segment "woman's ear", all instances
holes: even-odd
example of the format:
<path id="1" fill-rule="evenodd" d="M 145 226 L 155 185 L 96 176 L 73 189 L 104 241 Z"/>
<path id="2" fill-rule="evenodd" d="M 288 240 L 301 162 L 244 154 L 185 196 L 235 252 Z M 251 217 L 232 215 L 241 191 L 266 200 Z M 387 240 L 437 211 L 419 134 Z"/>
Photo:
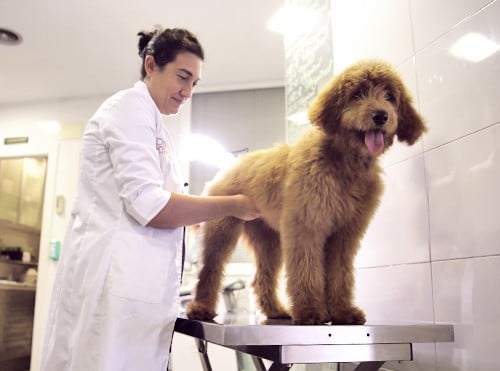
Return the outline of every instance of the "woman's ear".
<path id="1" fill-rule="evenodd" d="M 144 63 L 144 67 L 146 72 L 148 76 L 155 70 L 156 66 L 156 64 L 153 56 L 151 55 L 147 55 L 145 58 Z"/>

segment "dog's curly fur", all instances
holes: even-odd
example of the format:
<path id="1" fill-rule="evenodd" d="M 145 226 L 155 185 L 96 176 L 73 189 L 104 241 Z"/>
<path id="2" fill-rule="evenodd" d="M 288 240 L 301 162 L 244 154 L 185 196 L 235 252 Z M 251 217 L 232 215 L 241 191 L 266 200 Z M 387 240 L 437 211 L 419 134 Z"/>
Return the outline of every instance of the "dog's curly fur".
<path id="1" fill-rule="evenodd" d="M 208 194 L 215 195 L 245 194 L 251 197 L 263 214 L 262 218 L 247 222 L 230 217 L 207 222 L 204 226 L 202 264 L 194 300 L 188 305 L 186 314 L 189 318 L 206 320 L 214 318 L 225 264 L 233 250 L 240 235 L 244 235 L 255 255 L 256 271 L 253 285 L 260 309 L 269 318 L 285 318 L 291 315 L 294 324 L 364 324 L 366 315 L 353 302 L 354 274 L 353 262 L 361 239 L 378 205 L 383 188 L 377 157 L 392 145 L 395 137 L 411 146 L 426 130 L 422 119 L 413 107 L 411 98 L 401 79 L 392 66 L 382 61 L 360 61 L 332 79 L 322 90 L 311 104 L 308 112 L 313 128 L 294 145 L 283 144 L 269 149 L 252 152 L 242 157 L 234 167 L 216 177 L 209 187 Z M 291 303 L 290 313 L 279 301 L 277 295 L 278 274 L 284 259 L 286 271 L 287 291 Z"/>

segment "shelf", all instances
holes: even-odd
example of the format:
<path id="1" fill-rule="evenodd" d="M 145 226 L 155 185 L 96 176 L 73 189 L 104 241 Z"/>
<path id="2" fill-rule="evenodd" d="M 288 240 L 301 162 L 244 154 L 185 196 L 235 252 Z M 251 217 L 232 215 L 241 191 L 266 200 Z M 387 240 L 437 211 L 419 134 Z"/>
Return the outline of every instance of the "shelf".
<path id="1" fill-rule="evenodd" d="M 2 228 L 9 229 L 24 232 L 40 235 L 41 231 L 39 228 L 35 228 L 33 227 L 20 224 L 16 224 L 3 219 L 0 219 L 0 231 Z"/>
<path id="2" fill-rule="evenodd" d="M 2 259 L 0 259 L 0 264 L 4 263 L 7 264 L 19 265 L 29 267 L 37 267 L 38 265 L 38 263 L 34 262 L 24 262 L 16 260 Z"/>

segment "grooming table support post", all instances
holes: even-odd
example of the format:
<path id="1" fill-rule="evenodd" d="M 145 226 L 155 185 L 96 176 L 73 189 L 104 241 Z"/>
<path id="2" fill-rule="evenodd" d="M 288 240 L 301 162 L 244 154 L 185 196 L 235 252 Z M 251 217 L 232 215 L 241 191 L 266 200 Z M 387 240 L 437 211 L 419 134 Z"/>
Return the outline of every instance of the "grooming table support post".
<path id="1" fill-rule="evenodd" d="M 266 369 L 261 358 L 257 357 L 252 355 L 251 358 L 254 364 L 256 371 L 266 371 Z"/>
<path id="2" fill-rule="evenodd" d="M 356 371 L 376 371 L 380 369 L 385 362 L 386 361 L 371 361 L 367 362 L 362 362 L 353 370 Z M 340 371 L 344 371 L 344 366 L 343 364 L 339 364 L 339 366 L 338 370 Z"/>
<path id="3" fill-rule="evenodd" d="M 197 346 L 198 352 L 202 365 L 204 371 L 212 371 L 212 369 L 208 356 L 207 352 L 207 348 L 208 344 L 207 341 L 196 338 L 195 337 L 195 341 Z"/>
<path id="4" fill-rule="evenodd" d="M 237 365 L 237 371 L 244 371 L 251 367 L 251 370 L 260 371 L 267 371 L 262 359 L 256 356 L 244 353 L 238 350 L 235 350 Z"/>
<path id="5" fill-rule="evenodd" d="M 276 363 L 274 362 L 269 369 L 269 371 L 288 371 L 293 366 L 290 364 L 282 364 Z"/>

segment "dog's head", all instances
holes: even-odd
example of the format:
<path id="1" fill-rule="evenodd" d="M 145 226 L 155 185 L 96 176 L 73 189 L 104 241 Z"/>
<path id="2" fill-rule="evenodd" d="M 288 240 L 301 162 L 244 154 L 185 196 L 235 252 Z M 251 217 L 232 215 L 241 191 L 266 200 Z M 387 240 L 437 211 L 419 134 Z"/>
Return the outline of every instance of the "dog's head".
<path id="1" fill-rule="evenodd" d="M 413 107 L 411 97 L 398 74 L 392 66 L 385 62 L 379 61 L 362 61 L 348 68 L 329 82 L 319 93 L 310 106 L 308 112 L 310 121 L 320 129 L 328 136 L 336 136 L 341 135 L 351 144 L 355 145 L 359 148 L 359 143 L 371 155 L 377 155 L 383 152 L 392 145 L 394 137 L 411 145 L 424 133 L 426 129 L 422 119 Z"/>

